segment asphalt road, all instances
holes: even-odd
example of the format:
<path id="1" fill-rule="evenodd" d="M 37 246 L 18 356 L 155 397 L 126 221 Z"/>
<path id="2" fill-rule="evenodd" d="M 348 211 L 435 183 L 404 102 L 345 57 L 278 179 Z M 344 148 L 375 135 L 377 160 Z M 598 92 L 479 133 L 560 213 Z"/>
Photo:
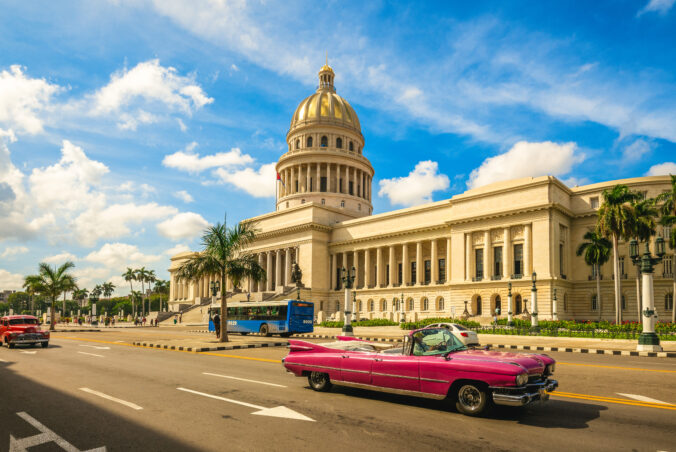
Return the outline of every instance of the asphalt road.
<path id="1" fill-rule="evenodd" d="M 200 354 L 130 347 L 129 333 L 104 333 L 56 333 L 48 349 L 0 349 L 0 451 L 10 449 L 10 434 L 16 447 L 39 445 L 30 451 L 85 450 L 106 446 L 107 450 L 371 450 L 632 450 L 647 451 L 676 450 L 676 359 L 576 355 L 567 353 L 550 353 L 558 362 L 556 374 L 562 391 L 547 403 L 524 409 L 497 408 L 481 419 L 459 415 L 448 403 L 339 387 L 326 394 L 310 390 L 305 380 L 286 373 L 278 361 L 286 354 L 285 348 L 255 349 Z"/>

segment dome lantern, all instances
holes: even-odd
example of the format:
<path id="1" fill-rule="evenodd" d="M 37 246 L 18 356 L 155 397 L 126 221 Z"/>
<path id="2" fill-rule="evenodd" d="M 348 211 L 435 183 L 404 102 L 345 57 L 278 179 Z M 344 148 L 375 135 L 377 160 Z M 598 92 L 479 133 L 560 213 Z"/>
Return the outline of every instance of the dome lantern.
<path id="1" fill-rule="evenodd" d="M 320 70 L 318 75 L 319 77 L 319 90 L 327 90 L 335 93 L 335 88 L 333 83 L 334 81 L 335 74 L 331 67 L 326 63 Z"/>

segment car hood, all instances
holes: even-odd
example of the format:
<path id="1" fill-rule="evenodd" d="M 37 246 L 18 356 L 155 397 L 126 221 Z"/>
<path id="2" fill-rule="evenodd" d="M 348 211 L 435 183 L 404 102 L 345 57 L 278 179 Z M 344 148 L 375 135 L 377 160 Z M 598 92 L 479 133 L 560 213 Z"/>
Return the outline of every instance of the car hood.
<path id="1" fill-rule="evenodd" d="M 486 350 L 467 350 L 455 353 L 451 355 L 452 360 L 502 363 L 513 364 L 517 364 L 524 368 L 531 375 L 538 375 L 543 373 L 546 365 L 556 362 L 552 358 L 546 355 L 538 354 L 527 354 L 506 352 L 502 352 Z"/>

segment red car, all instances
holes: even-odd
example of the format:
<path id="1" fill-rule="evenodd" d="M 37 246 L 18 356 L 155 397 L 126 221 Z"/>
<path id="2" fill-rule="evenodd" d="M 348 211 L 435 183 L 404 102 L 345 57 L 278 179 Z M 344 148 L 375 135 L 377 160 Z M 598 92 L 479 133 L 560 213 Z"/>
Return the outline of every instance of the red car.
<path id="1" fill-rule="evenodd" d="M 0 318 L 0 339 L 3 345 L 5 345 L 9 348 L 13 348 L 17 345 L 27 345 L 34 346 L 39 344 L 44 348 L 48 347 L 50 335 L 49 331 L 42 331 L 37 318 L 33 316 L 25 315 L 12 315 L 8 316 L 4 316 Z"/>

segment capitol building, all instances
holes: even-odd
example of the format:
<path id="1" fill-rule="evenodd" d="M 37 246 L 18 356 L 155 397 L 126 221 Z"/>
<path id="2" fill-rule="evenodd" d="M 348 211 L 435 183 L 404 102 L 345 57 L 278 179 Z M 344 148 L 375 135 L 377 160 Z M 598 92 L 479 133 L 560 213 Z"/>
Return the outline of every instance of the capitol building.
<path id="1" fill-rule="evenodd" d="M 320 69 L 318 90 L 302 101 L 294 111 L 286 138 L 288 149 L 275 165 L 280 178 L 275 211 L 245 220 L 257 225 L 257 240 L 246 251 L 255 254 L 268 275 L 263 284 L 244 280 L 238 288 L 228 287 L 228 300 L 272 300 L 296 297 L 291 277 L 292 266 L 297 261 L 303 274 L 301 298 L 314 302 L 318 320 L 342 318 L 344 297 L 340 270 L 355 268 L 356 313 L 359 318 L 383 318 L 397 321 L 403 311 L 407 319 L 460 316 L 466 309 L 472 318 L 491 317 L 498 307 L 503 318 L 507 315 L 508 286 L 511 282 L 515 316 L 529 309 L 533 273 L 537 273 L 537 308 L 540 319 L 551 319 L 555 292 L 559 319 L 614 319 L 614 298 L 612 260 L 601 268 L 602 313 L 596 301 L 596 284 L 591 268 L 575 252 L 586 232 L 595 225 L 602 191 L 621 182 L 651 198 L 670 188 L 670 177 L 643 177 L 611 181 L 570 188 L 553 176 L 529 177 L 478 187 L 444 200 L 373 215 L 372 186 L 375 171 L 367 157 L 368 153 L 358 116 L 348 101 L 336 94 L 333 70 L 326 64 Z M 218 277 L 192 281 L 177 280 L 174 272 L 191 251 L 171 256 L 171 310 L 210 300 L 209 284 Z M 636 269 L 629 257 L 628 243 L 620 242 L 623 320 L 637 320 Z M 665 306 L 670 302 L 673 283 L 673 257 L 670 253 L 655 269 L 655 305 L 661 321 L 671 318 Z"/>

